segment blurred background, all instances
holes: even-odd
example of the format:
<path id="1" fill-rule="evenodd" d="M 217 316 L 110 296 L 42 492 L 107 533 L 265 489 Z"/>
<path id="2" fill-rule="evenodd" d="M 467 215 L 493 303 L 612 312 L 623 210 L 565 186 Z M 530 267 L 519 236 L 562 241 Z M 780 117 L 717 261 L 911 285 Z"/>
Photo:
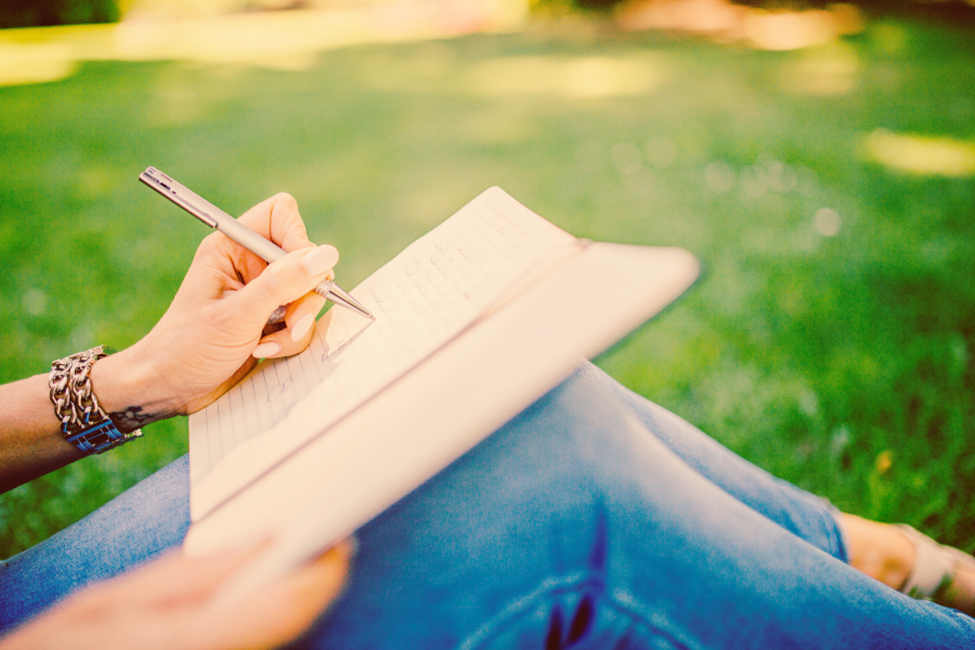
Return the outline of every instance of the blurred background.
<path id="1" fill-rule="evenodd" d="M 973 446 L 975 311 L 975 9 L 965 2 L 731 2 L 727 0 L 467 0 L 211 0 L 4 0 L 0 5 L 0 276 L 0 382 L 48 371 L 51 360 L 102 343 L 123 349 L 146 333 L 166 309 L 206 229 L 136 181 L 143 168 L 154 164 L 235 215 L 279 190 L 296 196 L 313 240 L 337 245 L 343 256 L 336 273 L 348 289 L 490 185 L 499 185 L 524 204 L 579 237 L 638 244 L 683 246 L 698 255 L 706 269 L 700 282 L 673 307 L 597 360 L 627 385 L 681 415 L 762 467 L 867 518 L 906 522 L 970 551 L 975 545 L 975 457 Z M 38 542 L 186 451 L 186 420 L 149 425 L 143 441 L 91 458 L 0 496 L 0 558 Z"/>

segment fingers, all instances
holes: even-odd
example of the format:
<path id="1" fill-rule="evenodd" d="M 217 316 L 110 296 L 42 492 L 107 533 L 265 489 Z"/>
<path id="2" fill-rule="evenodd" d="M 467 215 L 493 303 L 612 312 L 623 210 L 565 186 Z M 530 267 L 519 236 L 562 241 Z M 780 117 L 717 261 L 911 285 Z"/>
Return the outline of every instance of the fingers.
<path id="1" fill-rule="evenodd" d="M 269 239 L 287 252 L 314 247 L 313 243 L 309 241 L 304 223 L 300 215 L 296 201 L 289 194 L 279 193 L 252 207 L 237 220 L 265 239 Z M 229 257 L 235 273 L 243 283 L 249 282 L 263 272 L 267 264 L 263 259 L 221 233 L 214 233 L 206 239 L 213 239 L 209 246 L 218 257 Z"/>
<path id="2" fill-rule="evenodd" d="M 273 587 L 276 594 L 272 599 L 275 605 L 266 613 L 270 617 L 278 617 L 289 620 L 290 624 L 296 626 L 296 632 L 304 628 L 330 603 L 338 596 L 346 580 L 353 552 L 353 545 L 347 541 L 333 548 L 314 561 L 296 571 Z"/>
<path id="3" fill-rule="evenodd" d="M 316 322 L 316 317 L 324 305 L 326 300 L 316 293 L 309 293 L 288 306 L 285 317 L 282 323 L 285 327 L 263 336 L 251 355 L 256 359 L 284 357 L 299 353 L 307 347 L 315 333 L 328 322 L 324 319 Z"/>
<path id="4" fill-rule="evenodd" d="M 332 273 L 332 268 L 339 259 L 338 251 L 330 245 L 324 245 L 306 251 L 302 250 L 291 254 L 269 266 L 265 271 L 240 291 L 255 309 L 265 316 L 282 304 L 289 304 L 285 318 L 285 328 L 263 337 L 252 354 L 257 358 L 272 358 L 294 354 L 306 348 L 315 330 L 315 319 L 326 301 L 323 297 L 311 291 Z M 260 301 L 260 308 L 253 301 Z"/>
<path id="5" fill-rule="evenodd" d="M 314 620 L 340 593 L 348 572 L 354 547 L 348 542 L 343 542 L 309 564 L 263 589 L 260 593 L 246 599 L 233 608 L 213 612 L 203 633 L 217 638 L 228 647 L 272 647 L 293 639 L 306 629 Z"/>
<path id="6" fill-rule="evenodd" d="M 255 543 L 208 558 L 189 559 L 176 549 L 128 573 L 90 588 L 89 601 L 96 602 L 100 599 L 108 598 L 115 602 L 128 602 L 133 603 L 146 601 L 165 602 L 171 600 L 179 602 L 208 597 L 236 571 L 262 551 L 266 549 L 270 540 L 261 540 Z"/>
<path id="7" fill-rule="evenodd" d="M 222 599 L 237 572 L 267 549 L 266 541 L 206 558 L 189 559 L 176 552 L 120 577 L 76 593 L 25 629 L 33 634 L 21 635 L 19 648 L 104 647 L 159 649 L 210 650 L 232 648 L 271 648 L 294 639 L 339 595 L 348 573 L 354 546 L 346 541 L 309 564 L 274 580 L 228 605 Z"/>
<path id="8" fill-rule="evenodd" d="M 314 245 L 308 240 L 306 229 L 299 212 L 295 199 L 286 193 L 280 193 L 254 206 L 238 219 L 264 237 L 271 240 L 286 251 L 291 252 Z"/>
<path id="9" fill-rule="evenodd" d="M 174 612 L 181 608 L 191 608 L 195 611 L 208 602 L 222 585 L 266 544 L 226 553 L 219 557 L 192 560 L 186 558 L 178 551 L 172 551 L 130 572 L 90 586 L 76 593 L 48 613 L 45 618 L 66 622 L 75 632 L 75 647 L 87 647 L 77 640 L 86 633 L 97 633 L 97 626 L 124 621 L 126 612 L 140 611 L 142 615 L 156 610 Z M 174 618 L 168 622 L 170 626 L 178 626 L 179 622 Z M 96 630 L 86 629 L 88 624 L 95 624 Z M 119 629 L 114 629 L 115 634 L 124 636 Z M 137 647 L 150 647 L 141 643 Z"/>

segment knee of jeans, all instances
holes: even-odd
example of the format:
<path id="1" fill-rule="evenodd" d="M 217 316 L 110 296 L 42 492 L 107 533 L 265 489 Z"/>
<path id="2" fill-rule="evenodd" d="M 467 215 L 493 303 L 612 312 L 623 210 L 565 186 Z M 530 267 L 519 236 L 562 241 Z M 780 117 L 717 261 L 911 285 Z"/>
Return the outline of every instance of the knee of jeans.
<path id="1" fill-rule="evenodd" d="M 540 461 L 574 458 L 596 465 L 604 458 L 612 458 L 616 450 L 631 445 L 635 436 L 645 445 L 648 433 L 642 424 L 598 378 L 593 372 L 587 372 L 584 367 L 534 403 L 494 434 L 493 438 L 517 441 L 519 448 L 517 453 Z"/>

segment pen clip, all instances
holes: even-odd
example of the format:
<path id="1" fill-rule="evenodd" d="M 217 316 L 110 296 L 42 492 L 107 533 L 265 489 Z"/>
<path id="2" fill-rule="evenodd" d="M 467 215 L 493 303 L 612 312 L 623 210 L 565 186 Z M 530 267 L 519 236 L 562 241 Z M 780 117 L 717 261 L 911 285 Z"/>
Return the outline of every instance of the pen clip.
<path id="1" fill-rule="evenodd" d="M 154 167 L 149 167 L 139 176 L 139 180 L 188 212 L 213 229 L 218 226 L 218 221 L 208 213 L 205 207 L 216 208 L 181 184 Z"/>

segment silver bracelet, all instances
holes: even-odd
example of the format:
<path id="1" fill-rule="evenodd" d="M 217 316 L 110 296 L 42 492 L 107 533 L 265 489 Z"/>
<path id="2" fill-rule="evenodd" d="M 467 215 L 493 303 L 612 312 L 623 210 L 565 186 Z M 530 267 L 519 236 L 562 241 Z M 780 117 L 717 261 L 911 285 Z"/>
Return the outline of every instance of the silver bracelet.
<path id="1" fill-rule="evenodd" d="M 139 429 L 128 433 L 121 432 L 100 406 L 91 386 L 90 371 L 96 361 L 108 355 L 104 346 L 99 346 L 52 362 L 52 369 L 49 376 L 50 398 L 54 406 L 56 416 L 61 423 L 61 431 L 66 440 L 86 454 L 100 454 L 143 435 Z"/>

